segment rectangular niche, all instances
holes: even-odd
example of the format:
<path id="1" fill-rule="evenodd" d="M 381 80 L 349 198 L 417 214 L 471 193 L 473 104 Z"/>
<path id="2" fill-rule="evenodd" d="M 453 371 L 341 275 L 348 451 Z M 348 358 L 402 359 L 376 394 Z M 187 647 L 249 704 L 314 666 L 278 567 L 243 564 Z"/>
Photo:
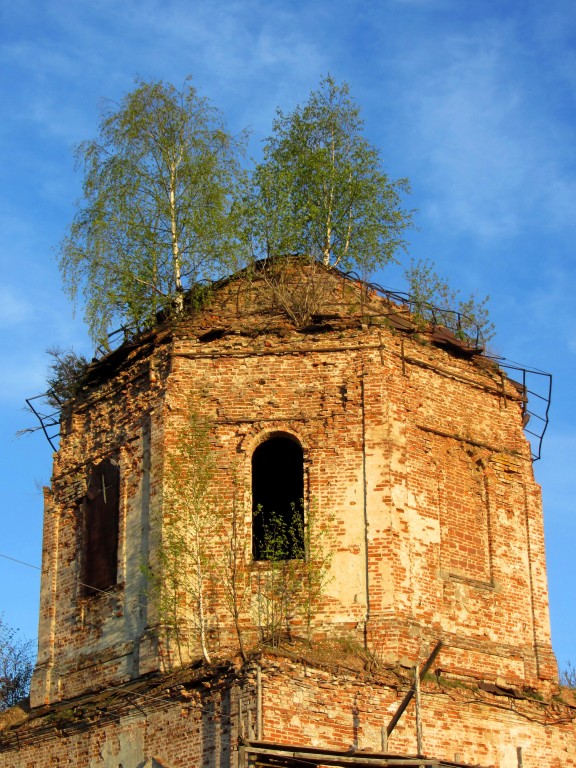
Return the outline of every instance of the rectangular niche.
<path id="1" fill-rule="evenodd" d="M 440 567 L 442 572 L 449 577 L 477 582 L 488 585 L 492 583 L 490 543 L 490 512 L 484 460 L 480 452 L 465 444 L 450 440 L 451 444 L 445 454 L 446 460 L 439 468 L 440 535 Z"/>

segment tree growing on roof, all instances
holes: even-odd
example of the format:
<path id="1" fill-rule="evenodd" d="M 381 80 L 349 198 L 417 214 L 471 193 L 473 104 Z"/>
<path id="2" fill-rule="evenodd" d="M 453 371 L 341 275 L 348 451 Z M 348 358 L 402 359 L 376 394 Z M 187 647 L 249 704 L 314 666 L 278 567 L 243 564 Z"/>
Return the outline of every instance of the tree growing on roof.
<path id="1" fill-rule="evenodd" d="M 442 279 L 435 270 L 433 262 L 426 259 L 416 261 L 411 259 L 404 273 L 412 303 L 412 310 L 415 317 L 420 319 L 425 323 L 447 326 L 459 336 L 473 338 L 476 327 L 481 332 L 481 341 L 487 342 L 494 336 L 495 330 L 494 324 L 490 321 L 487 305 L 490 297 L 479 299 L 473 294 L 466 299 L 460 298 L 459 292 Z"/>
<path id="2" fill-rule="evenodd" d="M 150 325 L 159 309 L 182 310 L 184 289 L 204 278 L 212 278 L 230 269 L 229 255 L 235 252 L 233 200 L 240 171 L 239 157 L 244 139 L 231 136 L 220 113 L 187 80 L 181 91 L 164 82 L 137 82 L 137 87 L 118 103 L 109 105 L 104 112 L 97 139 L 81 143 L 76 149 L 76 162 L 84 170 L 83 197 L 67 236 L 60 246 L 60 265 L 67 293 L 75 300 L 79 291 L 84 294 L 86 319 L 92 338 L 105 343 L 109 329 L 125 324 L 139 328 Z"/>
<path id="3" fill-rule="evenodd" d="M 272 133 L 264 147 L 264 159 L 255 169 L 246 198 L 246 226 L 253 253 L 259 256 L 279 256 L 296 253 L 316 255 L 324 264 L 347 269 L 357 268 L 365 275 L 393 260 L 397 251 L 405 248 L 405 231 L 412 226 L 412 213 L 402 208 L 401 194 L 410 191 L 407 179 L 391 180 L 383 169 L 379 150 L 363 136 L 363 121 L 346 83 L 338 85 L 330 75 L 321 80 L 318 90 L 311 92 L 307 102 L 288 114 L 278 110 Z"/>
<path id="4" fill-rule="evenodd" d="M 60 249 L 60 265 L 66 290 L 75 301 L 83 293 L 86 319 L 93 340 L 106 346 L 108 331 L 127 324 L 132 332 L 154 325 L 158 311 L 179 314 L 184 307 L 184 292 L 194 286 L 190 301 L 204 300 L 199 283 L 217 278 L 252 259 L 272 257 L 274 290 L 281 301 L 282 273 L 276 267 L 285 255 L 300 254 L 329 266 L 358 270 L 364 278 L 390 262 L 406 247 L 405 233 L 413 225 L 412 212 L 402 208 L 402 195 L 410 190 L 407 179 L 391 180 L 383 169 L 380 151 L 363 136 L 363 120 L 346 83 L 340 85 L 327 75 L 304 104 L 285 114 L 279 109 L 261 161 L 249 175 L 239 167 L 244 137 L 231 137 L 219 112 L 187 81 L 181 90 L 162 82 L 138 82 L 134 90 L 104 112 L 97 139 L 81 143 L 76 150 L 76 161 L 84 170 L 83 199 Z M 430 290 L 431 280 L 426 265 L 408 268 L 407 277 L 411 291 L 443 301 L 488 325 L 485 302 L 456 300 L 454 292 Z M 307 284 L 300 292 L 308 309 L 296 312 L 298 323 L 321 293 L 317 281 L 310 292 Z"/>
<path id="5" fill-rule="evenodd" d="M 62 349 L 56 346 L 48 348 L 47 353 L 51 358 L 47 375 L 48 390 L 46 396 L 46 400 L 53 408 L 60 410 L 63 404 L 77 395 L 89 365 L 89 361 L 84 356 L 77 353 L 71 348 L 67 349 Z"/>

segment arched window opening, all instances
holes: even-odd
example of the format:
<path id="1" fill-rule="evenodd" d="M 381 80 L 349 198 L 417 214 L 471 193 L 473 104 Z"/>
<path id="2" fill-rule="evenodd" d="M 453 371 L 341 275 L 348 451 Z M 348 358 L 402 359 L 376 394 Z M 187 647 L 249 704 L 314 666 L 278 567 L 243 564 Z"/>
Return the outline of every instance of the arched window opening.
<path id="1" fill-rule="evenodd" d="M 252 457 L 253 540 L 253 560 L 283 560 L 304 558 L 304 512 L 303 508 L 304 484 L 303 452 L 301 446 L 295 440 L 282 436 L 274 436 L 259 445 L 255 450 Z"/>
<path id="2" fill-rule="evenodd" d="M 84 595 L 97 594 L 112 588 L 117 582 L 118 536 L 119 521 L 120 475 L 118 466 L 108 458 L 88 468 L 87 491 L 83 505 L 82 570 L 82 591 Z"/>

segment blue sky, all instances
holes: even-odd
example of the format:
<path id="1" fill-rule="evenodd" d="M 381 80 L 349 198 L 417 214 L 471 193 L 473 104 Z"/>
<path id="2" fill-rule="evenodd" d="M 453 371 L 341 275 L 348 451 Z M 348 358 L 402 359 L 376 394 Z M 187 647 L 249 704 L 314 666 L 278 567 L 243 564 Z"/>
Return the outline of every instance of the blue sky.
<path id="1" fill-rule="evenodd" d="M 56 0 L 0 1 L 0 84 L 4 106 L 0 129 L 0 321 L 2 372 L 0 379 L 0 486 L 4 502 L 0 511 L 0 553 L 39 566 L 41 555 L 42 486 L 50 481 L 51 449 L 40 434 L 16 439 L 14 432 L 33 423 L 23 410 L 24 398 L 44 391 L 48 346 L 71 347 L 90 356 L 92 350 L 82 322 L 62 292 L 55 251 L 73 215 L 82 180 L 74 170 L 72 146 L 96 135 L 102 98 L 118 100 L 133 86 L 134 78 L 163 79 L 179 86 L 190 73 L 198 89 L 225 112 L 231 130 L 251 129 L 250 155 L 257 157 L 278 105 L 286 111 L 305 99 L 324 73 L 348 82 L 364 113 L 367 137 L 380 148 L 391 177 L 410 177 L 413 192 L 409 205 L 419 210 L 410 250 L 414 258 L 431 258 L 463 293 L 491 294 L 491 314 L 499 332 L 491 344 L 495 353 L 554 374 L 551 421 L 535 473 L 543 487 L 553 639 L 559 663 L 576 662 L 576 592 L 572 565 L 576 557 L 575 491 L 576 415 L 573 390 L 576 372 L 576 6 L 571 0 L 404 0 L 278 2 L 274 0 L 210 1 Z M 6 620 L 30 638 L 36 638 L 39 572 L 0 557 L 0 608 Z M 376 276 L 387 287 L 402 287 L 394 270 Z"/>

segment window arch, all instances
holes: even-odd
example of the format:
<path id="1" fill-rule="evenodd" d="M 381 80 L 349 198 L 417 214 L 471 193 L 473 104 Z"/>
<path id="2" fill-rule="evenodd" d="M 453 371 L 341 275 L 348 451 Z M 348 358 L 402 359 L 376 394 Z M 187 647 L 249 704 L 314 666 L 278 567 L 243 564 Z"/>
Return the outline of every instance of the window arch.
<path id="1" fill-rule="evenodd" d="M 111 589 L 117 582 L 118 537 L 120 490 L 120 472 L 116 463 L 109 459 L 105 459 L 96 464 L 88 465 L 87 491 L 83 505 L 82 591 L 84 595 L 92 595 Z"/>
<path id="2" fill-rule="evenodd" d="M 304 557 L 304 464 L 302 447 L 296 439 L 283 435 L 275 435 L 258 445 L 252 456 L 253 552 L 254 560 L 274 560 L 299 559 Z"/>

